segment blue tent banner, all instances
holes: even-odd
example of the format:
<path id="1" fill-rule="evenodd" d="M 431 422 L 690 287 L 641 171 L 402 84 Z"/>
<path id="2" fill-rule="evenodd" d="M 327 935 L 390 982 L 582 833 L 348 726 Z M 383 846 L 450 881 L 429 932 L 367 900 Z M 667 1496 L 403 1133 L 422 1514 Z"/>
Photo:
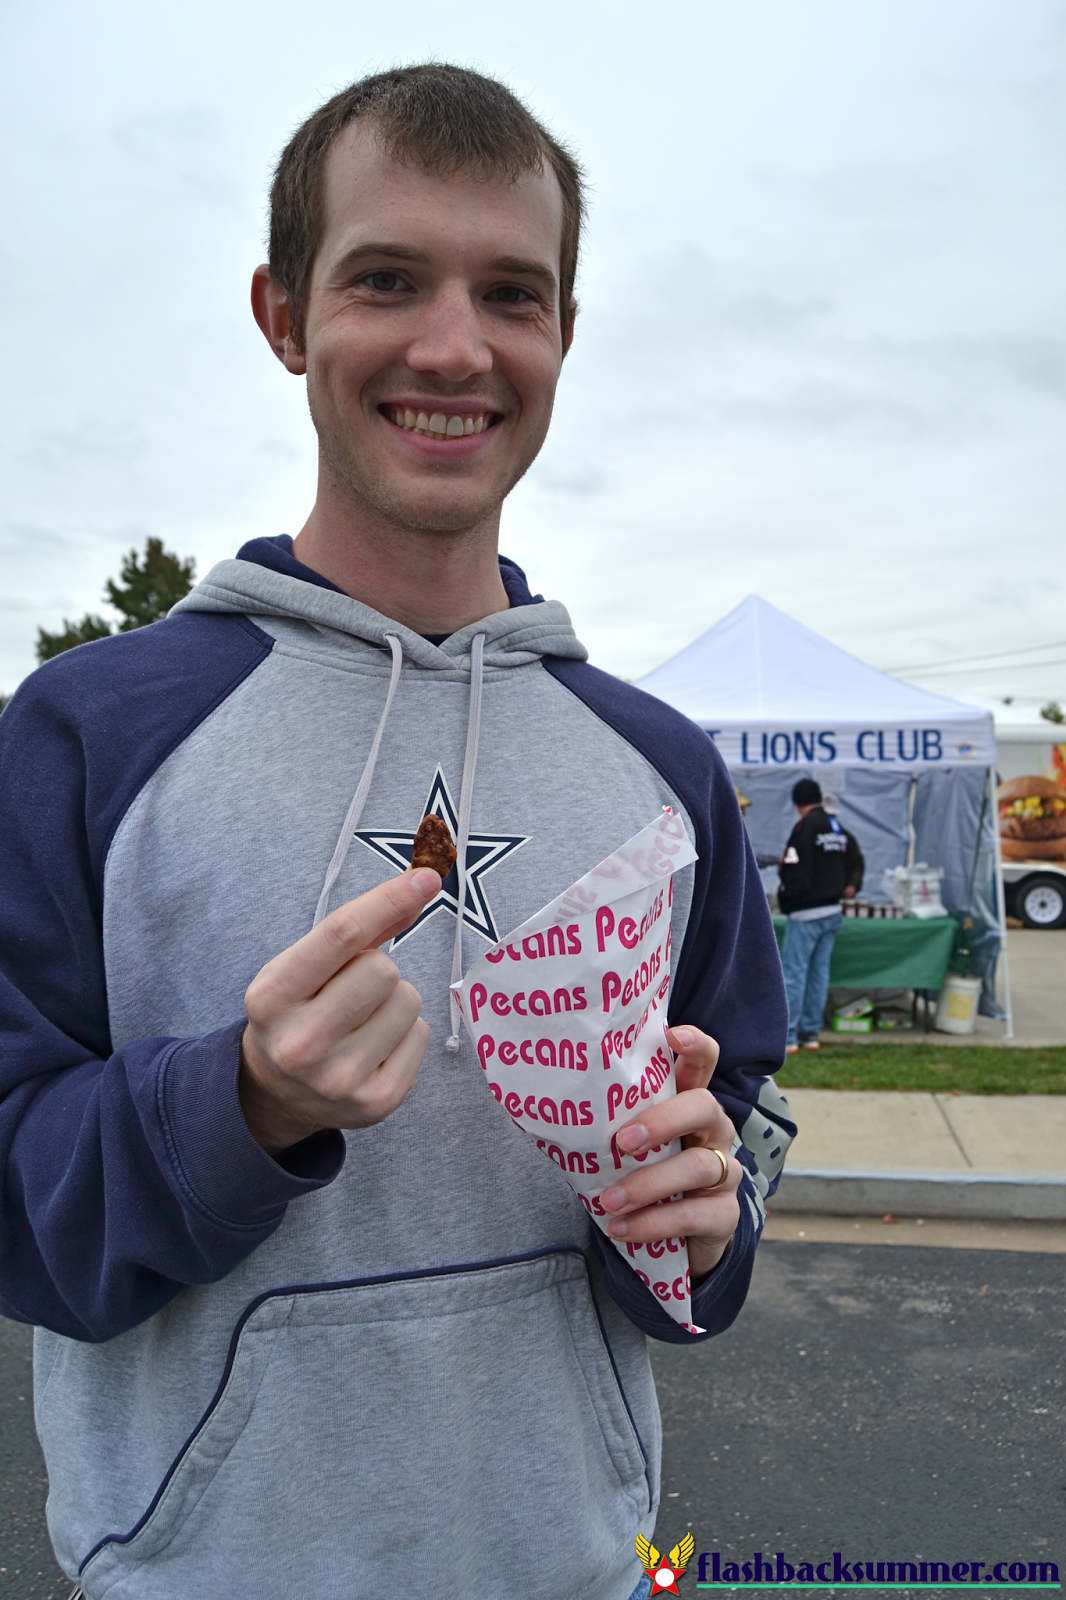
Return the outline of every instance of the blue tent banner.
<path id="1" fill-rule="evenodd" d="M 948 724 L 860 726 L 841 724 L 826 728 L 784 728 L 775 723 L 706 728 L 730 767 L 750 767 L 843 765 L 885 770 L 896 768 L 939 767 L 956 764 L 987 766 L 987 740 L 979 714 L 965 720 L 973 725 Z"/>

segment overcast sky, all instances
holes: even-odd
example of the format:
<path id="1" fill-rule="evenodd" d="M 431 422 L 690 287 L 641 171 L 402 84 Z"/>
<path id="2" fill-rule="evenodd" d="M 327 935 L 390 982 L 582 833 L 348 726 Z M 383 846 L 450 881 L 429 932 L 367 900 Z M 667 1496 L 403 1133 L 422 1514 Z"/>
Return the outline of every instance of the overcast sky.
<path id="1" fill-rule="evenodd" d="M 566 602 L 595 662 L 628 678 L 649 670 L 754 591 L 875 665 L 893 668 L 1050 643 L 1047 667 L 921 676 L 936 690 L 1066 699 L 1066 316 L 1066 6 L 1047 0 L 680 0 L 671 5 L 542 0 L 539 6 L 258 1 L 0 0 L 0 117 L 5 153 L 0 267 L 6 311 L 0 519 L 0 691 L 31 671 L 36 630 L 96 608 L 126 549 L 153 534 L 206 570 L 250 536 L 297 531 L 312 501 L 315 450 L 301 385 L 274 361 L 247 311 L 248 275 L 263 253 L 264 203 L 273 161 L 294 126 L 331 92 L 368 71 L 437 55 L 499 74 L 581 154 L 594 189 L 577 331 L 545 452 L 505 508 L 502 548 L 526 566 L 535 587 Z"/>

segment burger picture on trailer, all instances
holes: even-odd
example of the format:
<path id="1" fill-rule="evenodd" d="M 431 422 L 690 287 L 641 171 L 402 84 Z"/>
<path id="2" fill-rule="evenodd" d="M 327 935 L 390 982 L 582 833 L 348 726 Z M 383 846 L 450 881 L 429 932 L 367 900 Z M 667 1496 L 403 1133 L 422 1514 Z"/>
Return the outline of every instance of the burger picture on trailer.
<path id="1" fill-rule="evenodd" d="M 1053 781 L 1037 775 L 1029 775 L 1012 779 L 998 789 L 999 827 L 1003 857 L 1009 860 L 1057 860 L 1066 858 L 1066 791 Z"/>

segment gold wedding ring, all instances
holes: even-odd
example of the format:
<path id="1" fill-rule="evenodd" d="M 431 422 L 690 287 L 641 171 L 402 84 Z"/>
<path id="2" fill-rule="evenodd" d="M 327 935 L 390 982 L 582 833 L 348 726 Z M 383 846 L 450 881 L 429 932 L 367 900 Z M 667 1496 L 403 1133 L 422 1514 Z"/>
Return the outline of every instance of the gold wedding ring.
<path id="1" fill-rule="evenodd" d="M 721 1151 L 715 1148 L 711 1152 L 716 1155 L 720 1161 L 722 1170 L 719 1179 L 713 1184 L 709 1185 L 709 1189 L 716 1189 L 726 1182 L 729 1172 L 729 1164 L 728 1157 Z"/>

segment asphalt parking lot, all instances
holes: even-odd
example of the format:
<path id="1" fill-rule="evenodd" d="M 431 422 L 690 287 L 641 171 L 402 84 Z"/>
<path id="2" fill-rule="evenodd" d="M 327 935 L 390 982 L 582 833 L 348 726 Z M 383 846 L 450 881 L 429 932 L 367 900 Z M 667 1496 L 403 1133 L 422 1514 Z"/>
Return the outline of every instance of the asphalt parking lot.
<path id="1" fill-rule="evenodd" d="M 1066 1256 L 1012 1251 L 767 1241 L 760 1250 L 747 1307 L 733 1330 L 698 1348 L 656 1346 L 653 1354 L 664 1420 L 664 1498 L 655 1542 L 666 1551 L 691 1527 L 698 1551 L 719 1549 L 723 1562 L 782 1552 L 786 1560 L 820 1562 L 840 1550 L 844 1560 L 1055 1561 L 1066 1575 L 1066 1383 Z M 70 1586 L 55 1568 L 43 1524 L 44 1474 L 32 1427 L 28 1329 L 0 1321 L 0 1598 L 6 1600 L 66 1600 Z M 681 1591 L 696 1594 L 694 1564 Z"/>
<path id="2" fill-rule="evenodd" d="M 71 1586 L 56 1565 L 44 1525 L 46 1482 L 43 1462 L 33 1429 L 32 1394 L 31 1330 L 0 1317 L 0 1596 L 5 1600 L 67 1600 Z"/>
<path id="3" fill-rule="evenodd" d="M 818 1563 L 840 1550 L 844 1560 L 1055 1561 L 1066 1578 L 1066 1383 L 1066 1256 L 899 1246 L 767 1242 L 761 1247 L 748 1304 L 734 1328 L 695 1351 L 657 1345 L 653 1355 L 664 1421 L 664 1499 L 655 1543 L 668 1549 L 691 1526 L 698 1551 L 719 1548 L 725 1560 L 750 1560 L 754 1550 Z"/>

